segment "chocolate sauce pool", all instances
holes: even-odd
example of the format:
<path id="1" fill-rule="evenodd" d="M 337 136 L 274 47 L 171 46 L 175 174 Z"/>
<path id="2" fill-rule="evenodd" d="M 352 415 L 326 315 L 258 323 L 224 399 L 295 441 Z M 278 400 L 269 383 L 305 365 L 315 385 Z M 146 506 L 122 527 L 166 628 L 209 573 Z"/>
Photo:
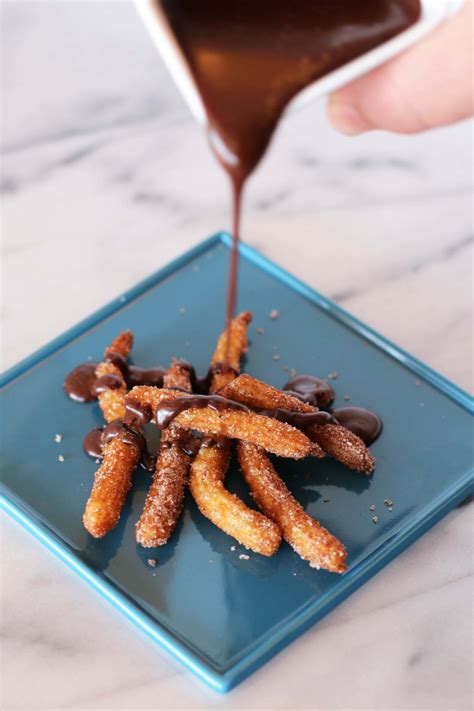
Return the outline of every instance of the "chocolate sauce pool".
<path id="1" fill-rule="evenodd" d="M 324 408 L 329 406 L 333 401 L 335 396 L 334 391 L 330 384 L 323 380 L 315 376 L 309 375 L 299 375 L 291 379 L 284 385 L 283 390 L 297 397 L 302 401 L 315 407 Z"/>
<path id="2" fill-rule="evenodd" d="M 97 363 L 88 362 L 75 367 L 68 375 L 64 383 L 64 389 L 67 395 L 72 399 L 78 402 L 90 402 L 96 399 L 97 395 L 92 391 L 96 381 L 95 371 L 97 367 Z"/>
<path id="3" fill-rule="evenodd" d="M 375 413 L 366 409 L 357 407 L 345 407 L 332 410 L 331 413 L 338 423 L 360 437 L 368 447 L 380 436 L 383 426 L 380 417 Z"/>
<path id="4" fill-rule="evenodd" d="M 238 251 L 242 191 L 246 180 L 263 156 L 285 107 L 298 92 L 321 77 L 396 35 L 417 21 L 420 15 L 420 0 L 149 0 L 162 8 L 186 59 L 207 114 L 208 138 L 213 151 L 231 179 L 233 194 L 233 241 L 227 298 L 227 321 L 228 325 L 235 311 Z"/>

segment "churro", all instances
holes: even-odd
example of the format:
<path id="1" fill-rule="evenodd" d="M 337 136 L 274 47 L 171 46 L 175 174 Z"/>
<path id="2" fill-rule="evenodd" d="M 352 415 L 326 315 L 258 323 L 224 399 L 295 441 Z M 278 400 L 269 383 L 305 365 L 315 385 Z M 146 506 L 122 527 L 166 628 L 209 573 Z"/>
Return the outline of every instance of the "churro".
<path id="1" fill-rule="evenodd" d="M 364 443 L 357 435 L 335 422 L 330 422 L 328 417 L 328 422 L 320 424 L 308 422 L 304 429 L 306 435 L 325 452 L 352 469 L 370 474 L 374 470 L 375 461 Z M 218 392 L 223 397 L 230 398 L 247 406 L 261 409 L 278 408 L 310 416 L 319 412 L 318 408 L 302 401 L 296 397 L 271 386 L 248 375 L 242 374 Z"/>
<path id="2" fill-rule="evenodd" d="M 231 455 L 231 445 L 229 440 L 221 437 L 218 443 L 210 441 L 200 448 L 191 467 L 190 490 L 201 513 L 227 534 L 232 536 L 244 546 L 262 555 L 271 556 L 278 549 L 281 539 L 281 534 L 278 527 L 270 520 L 258 512 L 248 507 L 236 496 L 224 488 L 224 481 Z M 232 322 L 230 335 L 228 342 L 226 330 L 219 338 L 211 366 L 218 364 L 227 348 L 232 369 L 222 371 L 214 370 L 209 392 L 215 393 L 218 388 L 229 382 L 240 369 L 240 358 L 247 348 L 247 328 L 252 315 L 246 312 L 236 317 Z M 198 409 L 196 413 L 203 414 Z"/>
<path id="3" fill-rule="evenodd" d="M 145 547 L 163 546 L 168 540 L 174 529 L 181 512 L 191 459 L 191 455 L 183 446 L 183 430 L 173 425 L 162 431 L 160 444 L 152 483 L 148 492 L 142 515 L 136 525 L 136 542 Z M 179 361 L 174 360 L 164 378 L 164 386 L 169 389 L 178 388 L 183 391 L 191 392 L 191 382 L 189 369 Z"/>
<path id="4" fill-rule="evenodd" d="M 262 409 L 281 408 L 301 413 L 314 413 L 317 409 L 284 391 L 278 389 L 247 374 L 241 374 L 219 391 L 219 395 L 236 401 L 253 408 Z"/>
<path id="5" fill-rule="evenodd" d="M 203 434 L 247 441 L 261 446 L 268 451 L 279 456 L 297 459 L 303 458 L 313 453 L 314 445 L 303 432 L 284 422 L 254 412 L 243 406 L 236 408 L 237 403 L 215 396 L 186 396 L 179 392 L 143 386 L 139 386 L 132 389 L 125 400 L 131 408 L 139 405 L 142 409 L 148 406 L 159 419 L 164 414 L 163 420 L 167 425 L 170 420 L 176 425 L 186 429 L 197 430 Z"/>
<path id="6" fill-rule="evenodd" d="M 308 428 L 307 433 L 311 440 L 315 441 L 328 454 L 349 468 L 364 473 L 368 475 L 374 472 L 375 464 L 375 460 L 362 440 L 355 434 L 343 426 L 336 424 L 327 424 L 322 426 L 315 425 Z"/>
<path id="7" fill-rule="evenodd" d="M 227 341 L 227 329 L 219 337 L 211 362 L 211 369 L 214 368 L 210 391 L 214 393 L 231 381 L 236 375 L 240 373 L 240 363 L 242 355 L 246 353 L 248 349 L 248 340 L 247 335 L 248 327 L 252 319 L 252 313 L 248 311 L 239 314 L 231 321 L 231 332 Z M 217 366 L 225 363 L 225 367 L 220 372 Z"/>
<path id="8" fill-rule="evenodd" d="M 249 508 L 236 496 L 225 489 L 223 481 L 230 459 L 230 446 L 221 447 L 215 445 L 201 447 L 191 466 L 190 489 L 194 499 L 201 513 L 227 534 L 235 538 L 238 542 L 257 553 L 270 557 L 278 549 L 281 538 L 279 527 L 271 520 L 259 512 Z"/>
<path id="9" fill-rule="evenodd" d="M 96 538 L 101 538 L 117 525 L 124 503 L 131 486 L 132 474 L 140 459 L 140 449 L 136 446 L 126 444 L 117 437 L 103 446 L 103 461 L 95 475 L 93 487 L 83 515 L 83 523 L 88 532 Z"/>
<path id="10" fill-rule="evenodd" d="M 121 422 L 125 415 L 125 404 L 126 384 L 121 370 L 115 365 L 107 360 L 111 353 L 117 353 L 125 359 L 133 346 L 133 334 L 129 331 L 120 334 L 105 351 L 105 361 L 97 366 L 94 390 L 105 419 L 109 424 L 102 435 L 102 448 L 103 460 L 94 477 L 94 482 L 83 516 L 84 526 L 93 537 L 101 538 L 117 524 L 127 495 L 132 483 L 132 475 L 141 457 L 143 438 L 139 432 L 126 427 Z"/>
<path id="11" fill-rule="evenodd" d="M 263 449 L 241 441 L 237 445 L 238 458 L 245 479 L 251 490 L 254 499 L 263 512 L 280 527 L 284 538 L 303 559 L 308 561 L 311 567 L 320 568 L 339 573 L 344 572 L 347 553 L 342 543 L 304 511 L 277 474 Z"/>

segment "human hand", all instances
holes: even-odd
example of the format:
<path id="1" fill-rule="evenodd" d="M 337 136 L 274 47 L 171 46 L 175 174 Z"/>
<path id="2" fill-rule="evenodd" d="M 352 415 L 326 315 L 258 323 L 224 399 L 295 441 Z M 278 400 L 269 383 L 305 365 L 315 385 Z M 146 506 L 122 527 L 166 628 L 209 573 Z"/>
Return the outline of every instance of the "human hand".
<path id="1" fill-rule="evenodd" d="M 473 18 L 474 0 L 465 0 L 464 6 L 459 13 L 421 42 L 391 61 L 332 94 L 328 103 L 329 118 L 336 129 L 347 135 L 356 135 L 370 130 L 379 129 L 409 134 L 452 123 L 466 118 L 474 114 L 473 89 Z"/>

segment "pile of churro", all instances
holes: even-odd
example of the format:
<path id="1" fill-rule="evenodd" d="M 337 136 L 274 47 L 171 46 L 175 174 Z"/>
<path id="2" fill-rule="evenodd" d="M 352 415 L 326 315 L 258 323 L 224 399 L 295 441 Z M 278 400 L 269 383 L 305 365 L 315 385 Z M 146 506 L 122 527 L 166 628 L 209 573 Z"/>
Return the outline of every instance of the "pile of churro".
<path id="1" fill-rule="evenodd" d="M 352 469 L 370 475 L 374 470 L 374 460 L 363 440 L 337 420 L 337 411 L 327 410 L 335 394 L 327 382 L 305 376 L 300 378 L 303 388 L 279 390 L 240 371 L 241 359 L 248 347 L 247 331 L 252 317 L 250 312 L 243 312 L 233 319 L 228 329 L 219 337 L 207 376 L 199 379 L 190 363 L 175 358 L 168 368 L 143 370 L 130 365 L 127 361 L 133 345 L 133 336 L 130 330 L 121 334 L 106 348 L 103 363 L 78 365 L 65 380 L 65 389 L 69 396 L 80 401 L 97 399 L 106 425 L 89 433 L 84 441 L 85 450 L 100 462 L 83 516 L 84 526 L 93 537 L 101 538 L 116 526 L 132 483 L 134 470 L 140 463 L 154 471 L 142 514 L 136 525 L 136 540 L 143 547 L 157 547 L 167 543 L 181 514 L 185 493 L 188 488 L 200 512 L 220 529 L 251 551 L 266 556 L 274 555 L 283 539 L 312 567 L 340 573 L 345 571 L 347 553 L 343 543 L 307 513 L 294 497 L 278 474 L 269 455 L 295 459 L 333 457 Z M 260 511 L 249 507 L 225 487 L 225 478 L 233 453 L 237 456 L 242 474 Z M 162 433 L 156 458 L 149 457 L 143 426 L 153 421 Z"/>

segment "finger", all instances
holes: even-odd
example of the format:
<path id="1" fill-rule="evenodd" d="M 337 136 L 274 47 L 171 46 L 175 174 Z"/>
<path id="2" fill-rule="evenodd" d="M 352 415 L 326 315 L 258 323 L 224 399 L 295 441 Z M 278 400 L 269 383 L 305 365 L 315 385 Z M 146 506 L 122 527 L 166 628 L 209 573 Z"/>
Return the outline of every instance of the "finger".
<path id="1" fill-rule="evenodd" d="M 473 112 L 472 79 L 472 42 L 473 2 L 467 1 L 462 11 L 424 40 L 393 60 L 331 95 L 328 104 L 328 115 L 334 127 L 343 133 L 353 135 L 374 129 L 380 129 L 409 134 L 448 124 L 469 117 Z"/>

